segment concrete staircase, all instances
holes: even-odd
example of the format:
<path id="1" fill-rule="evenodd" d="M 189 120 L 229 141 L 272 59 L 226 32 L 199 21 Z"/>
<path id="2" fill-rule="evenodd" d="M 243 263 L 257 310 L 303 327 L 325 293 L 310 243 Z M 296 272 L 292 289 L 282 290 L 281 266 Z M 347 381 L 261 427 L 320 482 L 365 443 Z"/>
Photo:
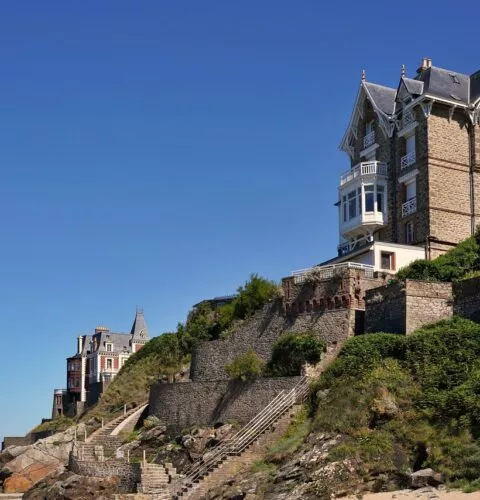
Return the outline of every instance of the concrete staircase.
<path id="1" fill-rule="evenodd" d="M 177 483 L 173 497 L 175 499 L 189 499 L 200 500 L 209 488 L 230 477 L 255 460 L 260 458 L 267 447 L 284 434 L 290 422 L 292 414 L 296 411 L 296 404 L 303 400 L 308 390 L 308 379 L 304 376 L 299 383 L 290 391 L 283 391 L 233 437 L 221 443 L 184 472 L 185 476 Z"/>

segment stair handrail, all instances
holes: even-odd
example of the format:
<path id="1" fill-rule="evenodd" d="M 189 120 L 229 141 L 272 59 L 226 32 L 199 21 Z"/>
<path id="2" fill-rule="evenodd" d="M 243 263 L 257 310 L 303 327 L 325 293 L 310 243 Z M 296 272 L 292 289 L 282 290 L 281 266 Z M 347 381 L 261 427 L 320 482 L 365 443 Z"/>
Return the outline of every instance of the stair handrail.
<path id="1" fill-rule="evenodd" d="M 260 412 L 227 442 L 219 445 L 216 451 L 205 460 L 201 459 L 196 463 L 199 465 L 194 464 L 184 477 L 180 487 L 181 490 L 186 489 L 197 479 L 208 473 L 210 469 L 218 464 L 218 462 L 230 453 L 235 452 L 241 452 L 254 441 L 289 408 L 297 401 L 305 396 L 308 389 L 307 377 L 303 377 L 289 392 L 282 391 Z"/>
<path id="2" fill-rule="evenodd" d="M 231 442 L 242 432 L 243 428 L 242 428 L 233 436 L 227 440 L 224 440 L 215 447 L 213 449 L 211 453 L 209 453 L 207 460 L 209 460 L 217 455 L 217 451 L 221 451 L 224 447 L 230 446 Z M 275 404 L 276 400 L 282 397 L 285 392 L 283 389 L 267 406 L 263 408 L 261 412 L 253 417 L 246 425 L 247 426 L 253 422 L 263 413 L 267 411 L 271 406 Z M 203 457 L 188 468 L 184 471 L 184 476 L 187 477 L 197 468 L 203 465 L 204 463 Z"/>

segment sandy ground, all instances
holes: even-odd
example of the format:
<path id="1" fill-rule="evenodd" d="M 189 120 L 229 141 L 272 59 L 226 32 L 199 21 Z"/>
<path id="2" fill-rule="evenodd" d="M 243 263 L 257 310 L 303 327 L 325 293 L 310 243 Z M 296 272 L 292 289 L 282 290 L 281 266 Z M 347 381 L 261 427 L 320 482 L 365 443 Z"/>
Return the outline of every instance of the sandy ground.
<path id="1" fill-rule="evenodd" d="M 363 495 L 362 500 L 389 500 L 393 499 L 400 500 L 420 499 L 441 500 L 473 500 L 480 499 L 480 492 L 468 493 L 468 494 L 458 490 L 448 490 L 444 488 L 437 489 L 433 488 L 423 488 L 415 490 L 403 490 L 385 493 L 371 493 Z M 356 496 L 349 496 L 347 500 L 357 500 Z"/>

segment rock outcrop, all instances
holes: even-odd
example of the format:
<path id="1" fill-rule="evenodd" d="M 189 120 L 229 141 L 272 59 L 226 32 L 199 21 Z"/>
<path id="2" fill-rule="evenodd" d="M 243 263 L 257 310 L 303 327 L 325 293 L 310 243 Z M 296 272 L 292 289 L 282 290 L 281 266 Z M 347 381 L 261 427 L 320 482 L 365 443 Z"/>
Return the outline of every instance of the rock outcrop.
<path id="1" fill-rule="evenodd" d="M 3 478 L 3 489 L 5 493 L 22 493 L 26 491 L 34 485 L 46 477 L 62 471 L 68 462 L 69 454 L 72 449 L 73 443 L 75 436 L 75 427 L 71 427 L 65 431 L 38 441 L 32 445 L 24 446 L 13 446 L 6 449 L 0 456 L 3 463 L 3 467 L 0 473 L 0 478 Z M 84 426 L 81 424 L 76 428 L 79 435 L 84 434 Z"/>

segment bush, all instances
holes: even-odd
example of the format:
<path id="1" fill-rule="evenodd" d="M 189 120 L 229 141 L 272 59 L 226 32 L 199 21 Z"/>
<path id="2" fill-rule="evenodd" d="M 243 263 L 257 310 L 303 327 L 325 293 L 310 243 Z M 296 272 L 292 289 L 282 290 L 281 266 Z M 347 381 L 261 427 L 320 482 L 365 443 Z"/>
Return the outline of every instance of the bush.
<path id="1" fill-rule="evenodd" d="M 260 309 L 269 301 L 279 295 L 279 289 L 276 283 L 260 277 L 256 274 L 252 274 L 244 286 L 238 288 L 238 296 L 233 302 L 234 312 L 235 318 L 244 319 L 252 315 L 256 311 Z"/>
<path id="2" fill-rule="evenodd" d="M 454 248 L 432 261 L 424 260 L 418 260 L 399 270 L 397 277 L 402 280 L 409 279 L 432 281 L 455 281 L 463 279 L 467 275 L 471 275 L 480 270 L 480 232 L 478 229 L 475 235 L 463 241 Z"/>
<path id="3" fill-rule="evenodd" d="M 225 365 L 225 370 L 230 378 L 243 381 L 252 380 L 261 375 L 264 365 L 264 363 L 252 349 L 251 349 L 244 354 L 237 357 L 229 364 Z"/>
<path id="4" fill-rule="evenodd" d="M 268 364 L 267 371 L 270 376 L 291 376 L 300 375 L 302 367 L 305 363 L 315 364 L 319 362 L 325 347 L 324 343 L 316 338 L 313 333 L 308 332 L 306 333 L 287 333 L 281 336 L 274 346 L 272 352 L 271 359 Z"/>

